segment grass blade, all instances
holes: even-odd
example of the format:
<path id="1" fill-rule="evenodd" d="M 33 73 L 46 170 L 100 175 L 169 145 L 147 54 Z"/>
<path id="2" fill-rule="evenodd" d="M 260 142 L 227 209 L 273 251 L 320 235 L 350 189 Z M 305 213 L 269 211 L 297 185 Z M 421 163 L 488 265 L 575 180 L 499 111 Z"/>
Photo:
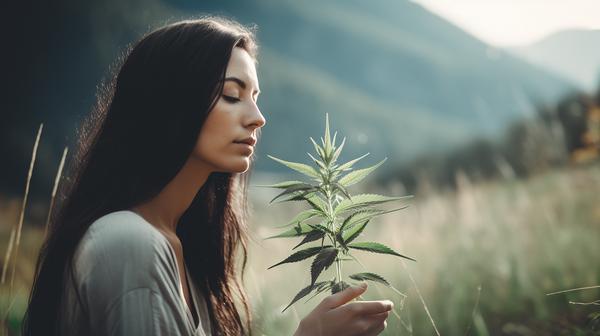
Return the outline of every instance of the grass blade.
<path id="1" fill-rule="evenodd" d="M 66 157 L 68 151 L 68 147 L 65 147 L 59 166 L 53 189 L 51 196 L 51 200 L 44 233 L 44 238 L 47 234 L 50 220 L 53 206 L 53 204 L 56 194 L 62 171 L 63 170 Z"/>
<path id="2" fill-rule="evenodd" d="M 38 147 L 43 127 L 43 124 L 40 125 L 34 145 L 31 162 L 30 163 L 30 168 L 29 168 L 25 192 L 23 202 L 16 234 L 15 244 L 14 261 L 12 270 L 10 287 L 9 292 L 9 303 L 11 296 L 14 280 L 16 267 L 16 262 L 21 235 L 25 209 L 28 195 L 29 191 L 30 183 L 37 152 Z M 7 319 L 8 317 L 8 310 L 7 312 Z"/>

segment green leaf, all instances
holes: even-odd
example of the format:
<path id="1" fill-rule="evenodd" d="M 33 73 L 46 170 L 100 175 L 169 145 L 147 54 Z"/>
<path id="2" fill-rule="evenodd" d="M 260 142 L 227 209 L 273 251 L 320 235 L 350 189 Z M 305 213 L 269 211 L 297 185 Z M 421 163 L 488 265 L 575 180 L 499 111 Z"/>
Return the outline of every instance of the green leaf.
<path id="1" fill-rule="evenodd" d="M 354 171 L 349 173 L 343 177 L 338 181 L 341 184 L 345 186 L 349 186 L 354 184 L 361 180 L 365 177 L 371 172 L 375 169 L 377 168 L 387 160 L 387 157 L 380 162 L 374 166 L 367 168 Z"/>
<path id="2" fill-rule="evenodd" d="M 304 297 L 311 293 L 314 289 L 318 288 L 322 288 L 323 284 L 327 285 L 326 284 L 330 281 L 325 281 L 314 284 L 315 285 L 310 285 L 304 288 L 296 295 L 292 301 L 282 312 L 284 312 L 293 304 Z"/>
<path id="3" fill-rule="evenodd" d="M 326 163 L 328 164 L 331 162 L 330 159 L 332 156 L 332 145 L 330 136 L 329 123 L 328 114 L 326 114 L 326 125 L 325 134 L 324 149 L 327 159 Z"/>
<path id="4" fill-rule="evenodd" d="M 293 250 L 304 244 L 321 239 L 326 235 L 326 231 L 314 230 L 307 234 L 304 238 L 299 244 L 292 248 L 292 250 Z"/>
<path id="5" fill-rule="evenodd" d="M 332 294 L 335 294 L 344 290 L 349 287 L 351 286 L 345 282 L 344 280 L 340 281 L 334 285 L 332 287 Z"/>
<path id="6" fill-rule="evenodd" d="M 326 163 L 326 154 L 323 148 L 316 143 L 312 137 L 310 139 L 312 142 L 318 155 L 324 163 L 325 161 Z"/>
<path id="7" fill-rule="evenodd" d="M 327 205 L 325 203 L 322 199 L 322 198 L 317 195 L 313 194 L 312 196 L 306 198 L 306 201 L 310 204 L 313 209 L 322 212 L 324 215 L 328 213 L 327 209 Z"/>
<path id="8" fill-rule="evenodd" d="M 350 161 L 344 164 L 337 168 L 338 171 L 343 171 L 350 168 L 353 164 L 360 160 L 370 154 L 368 153 L 356 159 Z"/>
<path id="9" fill-rule="evenodd" d="M 345 137 L 340 145 L 334 152 L 331 159 L 331 163 L 335 163 L 337 160 L 344 146 L 346 138 Z M 335 135 L 334 137 L 334 144 L 335 142 Z"/>
<path id="10" fill-rule="evenodd" d="M 281 228 L 296 224 L 296 223 L 300 224 L 304 221 L 316 216 L 320 215 L 325 216 L 323 213 L 314 209 L 309 209 L 300 213 L 289 222 L 289 223 L 282 226 L 277 227 L 277 228 Z"/>
<path id="11" fill-rule="evenodd" d="M 288 263 L 298 262 L 306 259 L 318 254 L 323 250 L 328 249 L 332 249 L 333 247 L 329 245 L 323 247 L 319 246 L 309 248 L 296 252 L 281 262 L 274 265 L 267 269 L 270 269 L 283 264 Z M 314 280 L 312 283 L 314 284 Z"/>
<path id="12" fill-rule="evenodd" d="M 373 218 L 381 215 L 397 211 L 407 208 L 408 206 L 403 207 L 391 210 L 382 210 L 370 209 L 358 211 L 347 217 L 344 221 L 340 228 L 340 231 L 343 232 L 352 228 L 355 226 Z"/>
<path id="13" fill-rule="evenodd" d="M 303 236 L 313 231 L 315 229 L 311 226 L 306 224 L 302 224 L 304 225 L 297 226 L 290 229 L 280 234 L 263 239 L 266 240 L 276 238 L 291 238 Z"/>
<path id="14" fill-rule="evenodd" d="M 389 202 L 408 199 L 413 197 L 412 195 L 408 196 L 398 197 L 390 197 L 374 194 L 361 194 L 350 197 L 352 198 L 341 201 L 334 210 L 333 215 L 336 216 L 342 213 L 346 212 L 350 210 L 356 210 L 364 208 L 368 208 L 372 207 Z"/>
<path id="15" fill-rule="evenodd" d="M 287 166 L 304 174 L 312 177 L 319 178 L 321 177 L 319 173 L 312 167 L 305 164 L 292 162 L 285 161 L 268 155 L 268 157 Z"/>
<path id="16" fill-rule="evenodd" d="M 327 169 L 325 164 L 322 161 L 318 160 L 315 158 L 309 153 L 307 153 L 315 163 L 320 169 L 325 170 Z"/>
<path id="17" fill-rule="evenodd" d="M 339 183 L 333 183 L 331 184 L 334 189 L 335 190 L 339 190 L 345 196 L 349 199 L 351 198 L 351 197 L 348 192 L 344 185 L 343 185 Z"/>
<path id="18" fill-rule="evenodd" d="M 313 298 L 323 292 L 331 288 L 334 284 L 335 286 L 335 282 L 330 280 L 331 281 L 325 281 L 317 283 L 314 286 L 314 290 L 315 292 L 313 296 L 306 300 L 306 302 L 310 301 Z"/>
<path id="19" fill-rule="evenodd" d="M 297 192 L 299 196 L 300 195 L 304 194 L 308 194 L 319 190 L 319 188 L 310 184 L 306 183 L 302 183 L 304 184 L 290 186 L 285 190 L 272 199 L 270 203 L 274 201 L 278 198 L 285 195 L 291 194 Z"/>
<path id="20" fill-rule="evenodd" d="M 344 251 L 348 251 L 348 247 L 347 247 L 345 242 L 341 234 L 339 233 L 335 233 L 334 238 L 335 236 L 335 239 L 342 247 Z"/>
<path id="21" fill-rule="evenodd" d="M 272 185 L 255 185 L 255 187 L 274 188 L 278 188 L 283 189 L 287 188 L 291 186 L 298 185 L 306 184 L 306 182 L 298 181 L 288 181 L 284 182 Z"/>
<path id="22" fill-rule="evenodd" d="M 328 269 L 333 263 L 335 261 L 339 251 L 336 247 L 328 247 L 320 250 L 317 255 L 311 266 L 311 285 L 315 283 L 316 280 L 322 271 Z"/>
<path id="23" fill-rule="evenodd" d="M 351 242 L 361 234 L 369 223 L 368 219 L 364 224 L 355 226 L 351 229 L 344 233 L 343 240 L 345 244 L 347 244 Z"/>
<path id="24" fill-rule="evenodd" d="M 350 278 L 357 281 L 371 281 L 379 283 L 384 285 L 390 288 L 405 297 L 407 296 L 397 290 L 385 279 L 379 275 L 378 275 L 374 273 L 367 272 L 363 272 L 365 273 L 359 273 L 351 275 L 348 277 Z"/>
<path id="25" fill-rule="evenodd" d="M 273 204 L 277 204 L 289 201 L 306 201 L 306 200 L 314 195 L 314 193 L 310 193 L 306 194 L 301 192 L 297 193 L 294 193 L 290 196 L 282 200 L 272 203 Z"/>
<path id="26" fill-rule="evenodd" d="M 413 261 L 417 261 L 406 256 L 400 254 L 394 251 L 390 248 L 382 244 L 374 242 L 358 242 L 360 243 L 347 244 L 348 247 L 351 248 L 375 253 L 392 255 L 408 259 Z"/>

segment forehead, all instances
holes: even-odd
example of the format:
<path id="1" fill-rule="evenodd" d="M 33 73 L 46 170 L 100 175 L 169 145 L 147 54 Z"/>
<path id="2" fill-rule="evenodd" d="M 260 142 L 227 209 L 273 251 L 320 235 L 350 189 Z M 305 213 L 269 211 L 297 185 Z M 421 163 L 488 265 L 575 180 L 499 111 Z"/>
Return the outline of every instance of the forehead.
<path id="1" fill-rule="evenodd" d="M 226 71 L 226 77 L 236 77 L 240 79 L 257 88 L 258 84 L 257 74 L 255 64 L 253 60 L 247 52 L 243 48 L 235 47 L 232 52 Z"/>

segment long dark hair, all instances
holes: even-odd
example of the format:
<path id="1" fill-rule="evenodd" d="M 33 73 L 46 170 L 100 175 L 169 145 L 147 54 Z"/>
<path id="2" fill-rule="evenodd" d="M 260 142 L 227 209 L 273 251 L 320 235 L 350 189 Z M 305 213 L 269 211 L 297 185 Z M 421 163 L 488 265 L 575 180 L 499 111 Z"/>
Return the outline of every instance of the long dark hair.
<path id="1" fill-rule="evenodd" d="M 220 18 L 203 18 L 168 25 L 144 36 L 130 49 L 120 67 L 99 92 L 98 104 L 82 128 L 77 153 L 65 183 L 60 204 L 52 219 L 49 233 L 40 251 L 36 273 L 23 329 L 24 335 L 59 335 L 61 303 L 67 280 L 74 278 L 74 253 L 79 242 L 92 223 L 106 214 L 135 207 L 153 198 L 178 174 L 192 151 L 204 121 L 222 92 L 222 82 L 232 51 L 235 47 L 243 48 L 255 59 L 257 46 L 253 32 L 234 22 Z M 177 232 L 182 244 L 189 273 L 205 296 L 210 315 L 212 334 L 217 335 L 236 335 L 250 333 L 250 316 L 245 294 L 236 274 L 236 251 L 240 247 L 245 267 L 247 237 L 246 220 L 247 211 L 246 192 L 248 174 L 212 173 L 178 223 Z M 245 311 L 245 318 L 238 311 L 235 300 L 241 303 Z"/>

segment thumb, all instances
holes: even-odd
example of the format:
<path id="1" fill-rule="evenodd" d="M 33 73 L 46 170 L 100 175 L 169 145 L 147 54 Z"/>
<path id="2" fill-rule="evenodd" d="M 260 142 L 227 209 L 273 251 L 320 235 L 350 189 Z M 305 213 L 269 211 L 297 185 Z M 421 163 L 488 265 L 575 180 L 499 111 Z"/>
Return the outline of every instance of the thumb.
<path id="1" fill-rule="evenodd" d="M 357 297 L 365 292 L 367 288 L 367 283 L 362 284 L 357 286 L 351 286 L 342 291 L 335 294 L 331 295 L 327 301 L 323 301 L 324 305 L 326 302 L 326 307 L 324 308 L 332 309 L 336 308 L 345 304 Z"/>

